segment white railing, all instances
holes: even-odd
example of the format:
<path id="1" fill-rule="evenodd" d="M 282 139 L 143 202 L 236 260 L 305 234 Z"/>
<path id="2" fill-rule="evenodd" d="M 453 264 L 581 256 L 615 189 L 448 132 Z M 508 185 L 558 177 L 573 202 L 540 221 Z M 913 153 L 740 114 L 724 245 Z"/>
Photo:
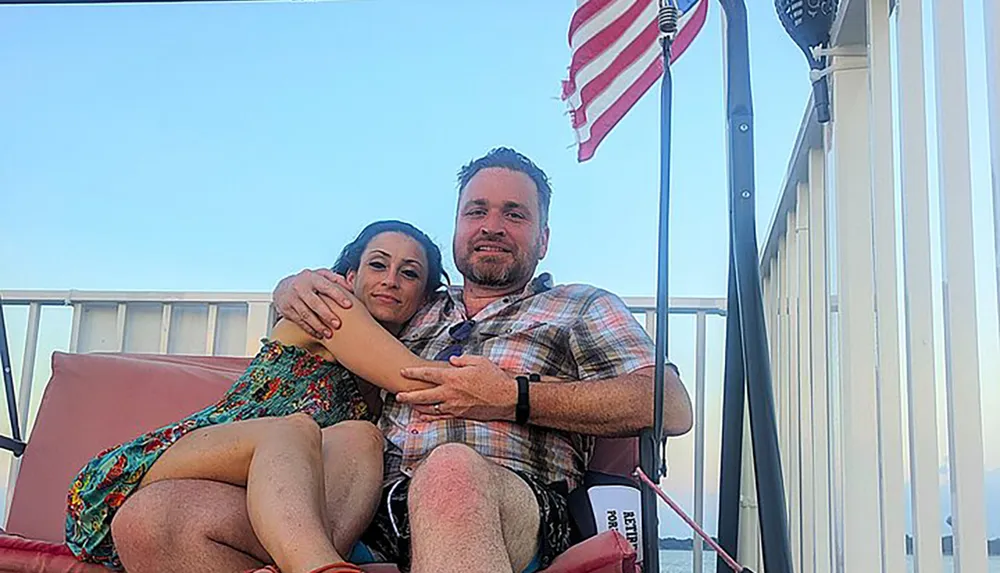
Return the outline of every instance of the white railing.
<path id="1" fill-rule="evenodd" d="M 761 263 L 794 566 L 799 572 L 907 571 L 905 534 L 913 535 L 914 571 L 941 573 L 943 520 L 939 504 L 939 467 L 948 466 L 955 571 L 986 573 L 987 561 L 984 501 L 984 450 L 978 320 L 995 329 L 997 316 L 977 313 L 963 0 L 937 2 L 901 1 L 890 16 L 888 0 L 842 0 L 834 36 L 830 74 L 832 122 L 820 127 L 808 106 L 792 151 L 782 192 L 762 252 Z M 940 237 L 932 235 L 925 92 L 936 93 L 936 112 Z M 990 120 L 993 131 L 994 210 L 1000 214 L 997 191 L 1000 162 L 1000 92 L 997 88 L 1000 49 L 993 39 L 986 59 L 991 81 Z M 925 82 L 922 4 L 933 4 L 935 85 Z M 938 450 L 938 386 L 944 386 L 947 451 Z M 944 340 L 935 340 L 933 310 L 943 307 Z M 996 2 L 986 1 L 988 23 L 1000 24 Z M 932 276 L 932 254 L 942 255 L 941 276 Z M 893 106 L 892 65 L 898 70 L 897 107 Z M 899 143 L 900 179 L 894 176 L 894 148 Z M 940 299 L 934 299 L 933 279 L 944 285 Z M 943 377 L 934 363 L 936 352 L 944 357 Z M 902 233 L 902 260 L 897 260 L 897 229 Z M 906 491 L 912 508 L 911 523 L 906 523 Z M 895 50 L 889 45 L 891 27 L 897 32 Z"/>
<path id="2" fill-rule="evenodd" d="M 126 352 L 133 353 L 249 356 L 255 354 L 273 319 L 270 293 L 127 292 L 121 291 L 1 291 L 15 365 L 15 382 L 20 426 L 30 442 L 30 430 L 48 374 L 48 356 L 40 357 L 41 340 L 48 339 L 48 346 L 71 352 Z M 708 343 L 706 334 L 709 316 L 721 321 L 725 314 L 725 300 L 717 298 L 671 298 L 670 317 L 694 316 L 694 332 L 683 332 L 684 324 L 678 320 L 671 320 L 672 358 L 687 375 L 684 381 L 694 389 L 696 420 L 705 420 L 706 372 Z M 697 521 L 704 524 L 705 458 L 705 424 L 699 423 L 690 439 L 694 440 L 693 510 Z M 624 298 L 632 313 L 652 336 L 655 332 L 655 299 L 651 297 Z M 43 319 L 43 308 L 66 307 L 72 312 L 61 329 Z M 27 311 L 22 330 L 11 328 L 19 309 L 23 318 L 26 307 Z M 17 465 L 13 462 L 6 483 L 16 485 Z M 701 556 L 700 545 L 696 543 L 695 570 L 700 571 Z M 14 340 L 15 332 L 25 332 L 23 346 Z M 723 348 L 720 336 L 714 343 L 716 349 Z M 7 487 L 7 508 L 13 487 Z M 5 522 L 6 512 L 0 514 L 0 523 Z M 0 452 L 0 461 L 10 456 Z M 0 428 L 7 428 L 5 419 Z M 721 388 L 721 378 L 715 382 Z"/>

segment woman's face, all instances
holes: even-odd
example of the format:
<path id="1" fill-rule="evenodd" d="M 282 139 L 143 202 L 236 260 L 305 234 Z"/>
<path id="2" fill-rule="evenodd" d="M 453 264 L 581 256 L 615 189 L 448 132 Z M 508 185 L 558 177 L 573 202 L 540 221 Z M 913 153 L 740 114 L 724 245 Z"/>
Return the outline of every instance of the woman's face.
<path id="1" fill-rule="evenodd" d="M 363 302 L 373 317 L 393 333 L 397 333 L 404 323 L 410 319 L 424 302 L 424 293 L 427 282 L 427 258 L 423 247 L 415 240 L 406 234 L 395 232 L 385 232 L 373 237 L 362 254 L 358 271 L 348 271 L 346 279 L 354 285 L 354 295 Z"/>

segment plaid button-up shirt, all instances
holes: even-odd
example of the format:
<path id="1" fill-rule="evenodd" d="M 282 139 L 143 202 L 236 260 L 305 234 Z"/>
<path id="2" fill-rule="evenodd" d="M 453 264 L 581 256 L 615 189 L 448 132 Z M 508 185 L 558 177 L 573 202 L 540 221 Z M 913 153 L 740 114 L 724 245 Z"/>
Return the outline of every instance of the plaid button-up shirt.
<path id="1" fill-rule="evenodd" d="M 544 273 L 531 282 L 522 293 L 493 302 L 478 313 L 470 335 L 462 343 L 462 353 L 484 356 L 505 370 L 559 377 L 571 380 L 597 380 L 617 377 L 654 364 L 654 345 L 621 299 L 603 290 L 583 285 L 552 286 L 550 275 Z M 593 449 L 593 437 L 531 425 L 524 426 L 502 421 L 481 422 L 463 419 L 423 422 L 410 406 L 396 402 L 393 395 L 386 394 L 380 423 L 388 442 L 386 454 L 386 481 L 393 481 L 402 474 L 411 475 L 417 464 L 437 446 L 451 442 L 465 443 L 488 459 L 510 469 L 524 472 L 549 483 L 565 481 L 570 488 L 578 486 Z M 460 288 L 452 288 L 419 311 L 401 334 L 400 340 L 418 355 L 430 360 L 457 343 L 449 329 L 468 320 Z"/>

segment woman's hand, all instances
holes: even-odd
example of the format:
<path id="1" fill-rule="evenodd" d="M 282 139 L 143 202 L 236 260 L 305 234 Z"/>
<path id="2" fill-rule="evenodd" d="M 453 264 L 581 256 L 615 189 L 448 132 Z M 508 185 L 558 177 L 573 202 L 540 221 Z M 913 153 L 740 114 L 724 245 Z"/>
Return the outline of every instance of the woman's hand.
<path id="1" fill-rule="evenodd" d="M 274 291 L 273 296 L 274 305 L 282 317 L 295 324 L 315 338 L 330 338 L 334 330 L 338 329 L 341 323 L 338 313 L 338 309 L 350 309 L 353 304 L 353 298 L 350 293 L 351 288 L 344 277 L 326 269 L 309 270 L 307 269 L 280 281 Z"/>

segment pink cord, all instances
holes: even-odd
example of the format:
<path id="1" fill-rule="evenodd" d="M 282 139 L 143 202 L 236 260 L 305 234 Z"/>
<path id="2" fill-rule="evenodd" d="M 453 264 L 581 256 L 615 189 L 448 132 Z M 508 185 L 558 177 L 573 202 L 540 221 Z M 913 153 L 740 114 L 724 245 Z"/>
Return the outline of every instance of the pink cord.
<path id="1" fill-rule="evenodd" d="M 695 531 L 715 550 L 735 573 L 742 573 L 745 569 L 724 551 L 708 534 L 703 531 L 696 522 L 692 519 L 664 492 L 643 472 L 641 468 L 637 467 L 634 474 L 649 486 Z"/>

